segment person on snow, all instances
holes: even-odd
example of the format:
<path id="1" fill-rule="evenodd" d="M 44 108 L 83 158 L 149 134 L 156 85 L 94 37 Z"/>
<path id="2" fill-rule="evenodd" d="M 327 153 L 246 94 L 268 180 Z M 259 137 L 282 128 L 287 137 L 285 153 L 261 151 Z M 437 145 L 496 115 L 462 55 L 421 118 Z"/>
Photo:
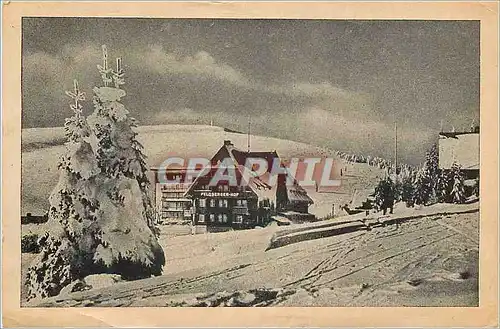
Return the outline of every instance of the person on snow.
<path id="1" fill-rule="evenodd" d="M 376 202 L 379 208 L 383 211 L 383 215 L 386 215 L 388 208 L 391 215 L 393 213 L 394 199 L 394 186 L 392 181 L 389 177 L 385 179 L 380 181 L 376 189 L 375 195 L 376 197 Z"/>

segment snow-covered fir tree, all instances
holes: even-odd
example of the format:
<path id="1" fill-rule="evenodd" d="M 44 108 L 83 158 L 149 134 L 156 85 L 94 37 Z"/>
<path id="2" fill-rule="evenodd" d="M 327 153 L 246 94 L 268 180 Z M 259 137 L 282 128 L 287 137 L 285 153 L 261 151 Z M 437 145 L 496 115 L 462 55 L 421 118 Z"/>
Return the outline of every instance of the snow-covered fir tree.
<path id="1" fill-rule="evenodd" d="M 437 202 L 437 186 L 440 174 L 439 163 L 439 156 L 438 151 L 437 144 L 433 144 L 429 151 L 427 152 L 426 157 L 426 169 L 430 178 L 430 183 L 429 181 L 431 191 L 430 200 L 433 203 Z"/>
<path id="2" fill-rule="evenodd" d="M 418 172 L 414 183 L 415 187 L 414 194 L 414 203 L 418 205 L 424 205 L 428 203 L 430 199 L 431 193 L 432 193 L 430 185 L 430 178 L 425 168 L 421 168 Z"/>
<path id="3" fill-rule="evenodd" d="M 126 92 L 119 87 L 124 83 L 121 59 L 117 59 L 117 69 L 108 68 L 107 49 L 103 45 L 103 66 L 98 66 L 104 85 L 93 89 L 94 112 L 85 120 L 80 103 L 84 98 L 75 81 L 75 91 L 69 94 L 76 102 L 71 106 L 75 114 L 66 121 L 67 150 L 59 165 L 60 178 L 50 197 L 49 225 L 52 229 L 40 239 L 42 251 L 28 271 L 28 299 L 57 295 L 66 284 L 90 274 L 103 273 L 116 273 L 127 279 L 138 279 L 160 274 L 165 261 L 164 253 L 156 238 L 153 208 L 148 194 L 149 182 L 146 175 L 146 160 L 133 129 L 136 125 L 135 119 L 129 117 L 125 107 L 120 101 Z"/>
<path id="4" fill-rule="evenodd" d="M 136 180 L 141 192 L 144 211 L 143 217 L 152 231 L 156 233 L 154 222 L 154 212 L 148 192 L 150 183 L 147 176 L 147 170 L 146 157 L 143 152 L 143 147 L 137 139 L 137 134 L 134 130 L 137 126 L 136 120 L 128 116 L 129 112 L 120 101 L 125 95 L 125 91 L 119 88 L 124 82 L 124 73 L 120 57 L 116 62 L 116 71 L 107 68 L 107 49 L 103 46 L 104 65 L 98 67 L 102 77 L 104 86 L 93 88 L 93 97 L 94 111 L 87 120 L 93 133 L 95 146 L 97 150 L 97 158 L 100 166 L 108 177 L 115 178 L 122 175 L 128 178 Z M 109 84 L 114 84 L 110 88 Z"/>
<path id="5" fill-rule="evenodd" d="M 414 202 L 414 198 L 415 188 L 414 184 L 415 180 L 415 175 L 413 171 L 407 171 L 405 175 L 404 174 L 401 180 L 401 201 L 405 202 L 406 206 L 409 207 L 413 206 Z"/>
<path id="6" fill-rule="evenodd" d="M 86 121 L 82 114 L 82 107 L 80 101 L 85 100 L 85 95 L 79 89 L 76 80 L 74 86 L 74 91 L 66 93 L 75 100 L 71 107 L 74 113 L 65 123 L 65 132 L 67 140 L 66 150 L 59 163 L 60 178 L 52 192 L 49 199 L 50 206 L 47 226 L 49 230 L 38 241 L 41 251 L 29 269 L 27 278 L 28 294 L 28 299 L 52 296 L 58 294 L 61 288 L 76 278 L 86 276 L 92 269 L 88 266 L 92 261 L 92 256 L 93 235 L 97 234 L 96 215 L 98 204 L 91 192 L 92 177 L 100 172 L 93 150 L 88 141 L 90 131 Z"/>
<path id="7" fill-rule="evenodd" d="M 442 170 L 438 178 L 438 181 L 436 189 L 437 189 L 437 194 L 438 200 L 439 202 L 448 203 L 452 202 L 451 191 L 452 193 L 453 185 L 453 177 L 450 173 L 450 171 Z"/>
<path id="8" fill-rule="evenodd" d="M 378 184 L 375 189 L 375 203 L 378 209 L 384 210 L 384 215 L 387 208 L 392 208 L 395 200 L 395 192 L 394 183 L 388 174 L 385 179 L 380 180 Z"/>
<path id="9" fill-rule="evenodd" d="M 451 168 L 450 173 L 453 184 L 451 191 L 451 198 L 453 203 L 458 203 L 460 204 L 465 202 L 466 198 L 464 181 L 464 177 L 461 168 L 458 164 L 454 163 Z"/>
<path id="10" fill-rule="evenodd" d="M 116 71 L 109 69 L 107 65 L 107 50 L 103 45 L 103 65 L 98 67 L 102 77 L 104 86 L 93 88 L 93 96 L 94 111 L 87 119 L 91 132 L 93 146 L 101 173 L 99 177 L 101 188 L 97 196 L 100 203 L 100 222 L 101 234 L 94 258 L 97 263 L 101 263 L 113 273 L 121 274 L 125 278 L 135 279 L 160 274 L 165 261 L 163 250 L 157 242 L 154 221 L 154 211 L 149 195 L 149 181 L 147 177 L 147 167 L 142 145 L 137 140 L 137 133 L 132 129 L 137 126 L 136 120 L 128 116 L 128 111 L 120 100 L 127 94 L 119 87 L 124 84 L 122 63 L 120 57 L 116 61 Z"/>
<path id="11" fill-rule="evenodd" d="M 473 194 L 477 197 L 479 197 L 480 191 L 480 181 L 478 177 L 475 180 L 475 182 L 473 190 Z"/>
<path id="12" fill-rule="evenodd" d="M 418 172 L 415 179 L 414 202 L 417 204 L 425 205 L 431 203 L 437 202 L 437 186 L 439 178 L 440 172 L 438 165 L 438 159 L 437 146 L 434 144 L 431 148 L 426 154 L 426 160 L 423 165 Z"/>

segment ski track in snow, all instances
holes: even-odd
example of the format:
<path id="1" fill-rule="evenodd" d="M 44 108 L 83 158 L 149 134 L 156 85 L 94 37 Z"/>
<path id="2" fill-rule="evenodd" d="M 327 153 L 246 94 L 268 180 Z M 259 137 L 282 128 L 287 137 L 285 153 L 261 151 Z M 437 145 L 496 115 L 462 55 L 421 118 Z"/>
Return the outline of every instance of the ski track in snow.
<path id="1" fill-rule="evenodd" d="M 477 267 L 478 245 L 474 243 L 478 237 L 478 212 L 446 216 L 446 224 L 456 226 L 464 234 L 468 234 L 472 239 L 464 239 L 463 235 L 437 222 L 433 215 L 401 223 L 396 230 L 396 225 L 375 228 L 371 231 L 362 231 L 302 242 L 268 251 L 264 251 L 265 244 L 276 229 L 269 228 L 244 232 L 214 234 L 211 241 L 227 241 L 218 245 L 222 249 L 199 256 L 190 262 L 199 262 L 198 266 L 182 268 L 189 259 L 178 260 L 179 270 L 155 278 L 119 284 L 107 288 L 76 293 L 70 298 L 55 297 L 42 302 L 41 306 L 167 306 L 173 299 L 190 300 L 195 296 L 204 300 L 202 295 L 220 292 L 243 291 L 267 287 L 283 291 L 277 297 L 262 304 L 278 306 L 356 306 L 397 305 L 398 299 L 405 305 L 439 305 L 446 303 L 471 306 L 477 304 Z M 200 240 L 199 248 L 209 241 L 202 236 L 172 238 L 171 243 L 179 254 L 190 245 L 190 241 Z M 218 252 L 230 254 L 232 249 L 233 256 L 211 264 L 205 260 L 215 257 Z M 471 276 L 463 280 L 458 276 L 465 271 Z M 441 289 L 448 289 L 446 294 L 440 293 Z M 242 248 L 246 253 L 236 254 Z"/>

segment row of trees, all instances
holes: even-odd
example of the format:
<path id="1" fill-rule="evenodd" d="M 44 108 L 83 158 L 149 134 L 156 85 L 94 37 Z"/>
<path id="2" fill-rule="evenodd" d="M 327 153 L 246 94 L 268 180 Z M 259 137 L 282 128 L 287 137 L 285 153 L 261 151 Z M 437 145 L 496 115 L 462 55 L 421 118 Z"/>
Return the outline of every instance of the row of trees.
<path id="1" fill-rule="evenodd" d="M 467 196 L 464 182 L 465 178 L 463 172 L 458 164 L 453 164 L 450 170 L 441 170 L 438 165 L 438 155 L 437 146 L 435 145 L 427 152 L 424 164 L 420 168 L 416 169 L 408 167 L 403 170 L 397 175 L 388 175 L 380 181 L 375 191 L 375 202 L 380 208 L 387 204 L 387 200 L 395 202 L 401 201 L 406 203 L 407 206 L 420 205 L 427 205 L 439 202 L 450 203 L 465 203 Z M 479 196 L 479 181 L 477 178 L 473 193 Z"/>
<path id="2" fill-rule="evenodd" d="M 344 160 L 349 163 L 365 163 L 371 166 L 381 169 L 394 170 L 394 164 L 389 160 L 380 157 L 374 156 L 368 156 L 352 154 L 340 151 L 336 151 L 336 155 L 340 158 Z M 411 171 L 416 169 L 416 168 L 407 164 L 398 164 L 398 172 L 403 171 Z"/>
<path id="3" fill-rule="evenodd" d="M 378 157 L 351 154 L 344 152 L 340 151 L 336 151 L 336 155 L 340 158 L 348 162 L 349 163 L 367 163 L 368 165 L 377 167 L 380 169 L 390 168 L 392 165 L 391 161 Z"/>
<path id="4" fill-rule="evenodd" d="M 57 295 L 63 287 L 72 282 L 91 274 L 106 273 L 120 274 L 124 279 L 138 279 L 160 274 L 165 261 L 164 253 L 157 240 L 153 209 L 149 194 L 146 160 L 142 146 L 136 138 L 136 123 L 120 100 L 126 93 L 119 87 L 124 83 L 121 59 L 117 59 L 115 71 L 107 66 L 107 49 L 103 45 L 103 65 L 98 67 L 104 85 L 93 89 L 93 113 L 86 117 L 82 114 L 85 97 L 75 80 L 73 92 L 66 92 L 73 100 L 71 107 L 74 115 L 66 120 L 65 127 L 67 140 L 65 153 L 59 163 L 60 178 L 49 198 L 50 206 L 47 225 L 50 230 L 38 240 L 41 251 L 29 269 L 27 277 L 28 299 Z"/>

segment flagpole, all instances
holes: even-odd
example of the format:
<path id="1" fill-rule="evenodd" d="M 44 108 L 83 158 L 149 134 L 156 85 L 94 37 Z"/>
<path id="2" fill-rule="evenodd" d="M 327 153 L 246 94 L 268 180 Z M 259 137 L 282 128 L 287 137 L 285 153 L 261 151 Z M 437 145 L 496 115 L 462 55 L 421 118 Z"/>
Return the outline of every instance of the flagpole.
<path id="1" fill-rule="evenodd" d="M 397 151 L 397 120 L 395 123 L 395 143 L 394 148 L 395 166 L 395 173 L 397 177 L 397 162 L 398 164 Z"/>
<path id="2" fill-rule="evenodd" d="M 247 149 L 249 153 L 250 151 L 250 126 L 251 124 L 250 117 L 249 115 L 248 123 L 248 127 L 247 142 Z"/>

